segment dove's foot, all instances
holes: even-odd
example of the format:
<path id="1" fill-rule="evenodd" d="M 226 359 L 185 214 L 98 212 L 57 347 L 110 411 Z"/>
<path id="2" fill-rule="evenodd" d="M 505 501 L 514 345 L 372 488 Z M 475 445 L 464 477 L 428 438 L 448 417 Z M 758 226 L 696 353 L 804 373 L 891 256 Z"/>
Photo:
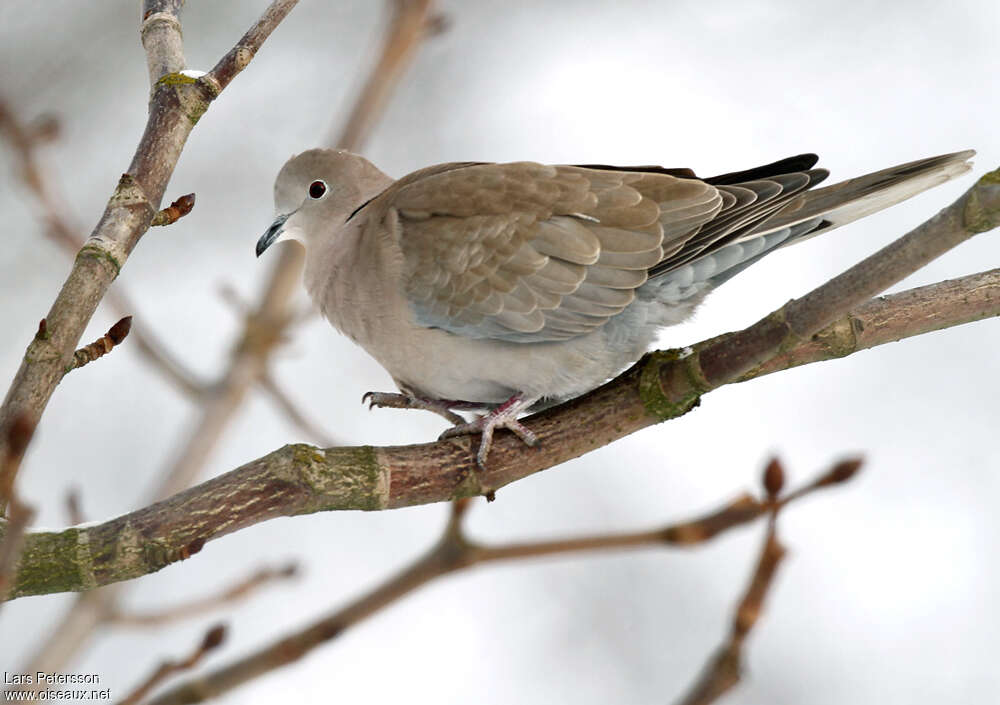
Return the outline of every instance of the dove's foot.
<path id="1" fill-rule="evenodd" d="M 517 420 L 518 415 L 526 410 L 536 402 L 538 398 L 528 398 L 518 393 L 499 406 L 474 421 L 457 425 L 441 434 L 440 439 L 478 433 L 482 434 L 480 445 L 476 458 L 479 468 L 485 471 L 487 458 L 491 448 L 494 431 L 505 427 L 516 435 L 528 446 L 534 446 L 538 443 L 537 435 Z"/>
<path id="2" fill-rule="evenodd" d="M 443 417 L 456 426 L 466 425 L 465 419 L 451 410 L 454 409 L 467 410 L 482 409 L 484 405 L 465 401 L 432 399 L 396 393 L 368 392 L 362 397 L 362 403 L 368 403 L 369 409 L 376 408 L 419 409 L 433 412 Z"/>

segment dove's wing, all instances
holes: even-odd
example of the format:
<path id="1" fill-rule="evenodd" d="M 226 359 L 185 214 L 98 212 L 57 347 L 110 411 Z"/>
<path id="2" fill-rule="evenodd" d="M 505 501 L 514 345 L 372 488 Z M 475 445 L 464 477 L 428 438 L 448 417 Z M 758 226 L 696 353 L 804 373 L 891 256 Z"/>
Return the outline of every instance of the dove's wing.
<path id="1" fill-rule="evenodd" d="M 469 337 L 524 342 L 564 341 L 599 328 L 633 301 L 637 290 L 650 276 L 706 255 L 738 239 L 826 175 L 820 170 L 766 175 L 766 168 L 742 173 L 756 178 L 737 184 L 703 182 L 687 171 L 642 167 L 619 169 L 608 167 L 548 166 L 533 163 L 440 165 L 403 178 L 378 198 L 394 228 L 405 260 L 403 288 L 419 323 Z M 794 165 L 807 168 L 815 161 L 801 158 Z"/>

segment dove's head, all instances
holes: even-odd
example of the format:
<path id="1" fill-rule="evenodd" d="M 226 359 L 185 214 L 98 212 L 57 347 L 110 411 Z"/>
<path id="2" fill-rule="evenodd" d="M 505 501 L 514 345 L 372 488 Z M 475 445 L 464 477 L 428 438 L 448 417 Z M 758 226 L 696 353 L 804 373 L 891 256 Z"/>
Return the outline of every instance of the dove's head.
<path id="1" fill-rule="evenodd" d="M 359 207 L 388 187 L 392 180 L 364 158 L 343 150 L 311 149 L 289 159 L 280 171 L 275 181 L 274 192 L 276 215 L 274 222 L 257 243 L 256 252 L 259 257 L 270 245 L 280 240 L 295 239 L 305 244 L 315 237 L 338 230 Z"/>

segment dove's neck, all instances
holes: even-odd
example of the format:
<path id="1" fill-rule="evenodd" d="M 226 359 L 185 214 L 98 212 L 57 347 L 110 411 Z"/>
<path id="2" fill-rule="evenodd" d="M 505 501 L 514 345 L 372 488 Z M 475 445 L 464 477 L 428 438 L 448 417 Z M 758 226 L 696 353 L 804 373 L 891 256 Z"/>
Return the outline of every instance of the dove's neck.
<path id="1" fill-rule="evenodd" d="M 377 339 L 381 332 L 393 328 L 387 325 L 386 318 L 397 318 L 404 303 L 398 289 L 403 262 L 400 250 L 394 242 L 388 242 L 387 228 L 370 226 L 367 218 L 358 222 L 350 222 L 340 231 L 307 246 L 304 280 L 307 291 L 332 324 L 357 343 L 367 348 L 382 342 Z"/>

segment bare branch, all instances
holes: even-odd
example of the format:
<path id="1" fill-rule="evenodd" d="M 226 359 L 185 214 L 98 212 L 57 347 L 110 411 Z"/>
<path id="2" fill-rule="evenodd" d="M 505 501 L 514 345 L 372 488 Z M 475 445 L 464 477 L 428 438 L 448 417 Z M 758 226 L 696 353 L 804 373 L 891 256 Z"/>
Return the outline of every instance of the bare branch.
<path id="1" fill-rule="evenodd" d="M 147 124 L 127 173 L 122 178 L 94 232 L 77 255 L 74 267 L 45 320 L 52 335 L 43 342 L 33 341 L 0 409 L 0 427 L 16 414 L 27 413 L 34 423 L 39 419 L 94 310 L 152 220 L 190 131 L 225 86 L 245 67 L 262 42 L 295 4 L 297 0 L 275 0 L 242 40 L 216 67 L 224 76 L 207 75 L 198 80 L 179 73 L 183 66 L 178 15 L 182 0 L 144 0 L 143 40 L 153 87 Z M 58 670 L 103 620 L 117 598 L 117 589 L 91 592 L 80 597 L 30 662 L 28 670 Z M 164 369 L 176 372 L 181 368 L 167 358 L 159 346 L 144 338 L 144 350 L 164 362 Z M 176 373 L 173 379 L 198 396 L 202 387 Z"/>
<path id="2" fill-rule="evenodd" d="M 598 550 L 610 550 L 690 544 L 709 540 L 726 530 L 750 523 L 762 515 L 784 506 L 771 500 L 760 501 L 746 493 L 716 511 L 688 521 L 646 531 L 550 541 L 487 546 L 470 541 L 462 532 L 462 521 L 469 506 L 468 500 L 454 501 L 442 536 L 430 551 L 388 581 L 344 607 L 318 620 L 304 628 L 222 668 L 179 685 L 152 700 L 149 705 L 175 705 L 198 702 L 220 695 L 250 680 L 301 658 L 317 647 L 335 638 L 354 625 L 434 579 L 473 566 L 496 561 Z M 760 566 L 738 613 L 738 623 L 742 629 L 740 640 L 745 636 L 759 611 L 770 577 Z M 794 494 L 798 498 L 825 485 L 817 480 Z"/>
<path id="3" fill-rule="evenodd" d="M 298 288 L 301 254 L 295 247 L 285 247 L 268 280 L 259 305 L 247 319 L 246 328 L 222 379 L 209 388 L 202 384 L 189 386 L 192 395 L 203 399 L 201 415 L 189 439 L 166 472 L 160 485 L 152 494 L 157 498 L 168 496 L 192 483 L 251 386 L 260 380 L 266 372 L 269 355 L 274 344 L 282 338 L 284 327 L 293 317 L 288 311 L 293 294 Z M 25 672 L 58 670 L 112 611 L 120 593 L 112 587 L 82 594 L 25 667 Z M 220 61 L 211 74 L 202 78 L 198 85 L 209 86 L 216 95 L 232 78 L 294 2 L 274 2 L 257 25 Z M 378 117 L 375 111 L 355 111 L 356 119 L 368 122 L 363 129 L 366 133 Z M 387 47 L 393 44 L 391 37 L 386 40 Z M 185 551 L 178 549 L 174 556 L 182 555 Z M 166 0 L 161 5 L 170 5 L 170 0 Z M 186 77 L 174 76 L 179 81 Z"/>
<path id="4" fill-rule="evenodd" d="M 203 659 L 205 655 L 219 647 L 224 642 L 226 635 L 226 626 L 219 624 L 208 631 L 197 648 L 185 659 L 178 661 L 168 661 L 164 662 L 126 698 L 119 705 L 136 705 L 154 688 L 170 676 L 193 668 Z"/>
<path id="5" fill-rule="evenodd" d="M 769 523 L 764 543 L 755 569 L 745 593 L 737 609 L 728 639 L 710 659 L 702 673 L 686 695 L 679 701 L 679 705 L 706 705 L 716 700 L 735 686 L 742 677 L 742 649 L 745 638 L 756 623 L 762 610 L 764 600 L 771 586 L 778 567 L 785 555 L 785 550 L 776 539 L 774 519 Z"/>
<path id="6" fill-rule="evenodd" d="M 144 0 L 140 36 L 146 55 L 150 82 L 153 86 L 162 76 L 181 71 L 187 65 L 184 58 L 181 25 L 178 17 L 185 0 Z"/>
<path id="7" fill-rule="evenodd" d="M 74 256 L 85 243 L 79 228 L 66 212 L 65 200 L 56 194 L 55 179 L 43 169 L 37 154 L 40 141 L 51 138 L 53 127 L 44 127 L 53 120 L 43 120 L 41 126 L 22 125 L 7 105 L 0 99 L 0 128 L 18 159 L 21 179 L 39 204 L 46 235 L 68 253 Z M 205 385 L 168 353 L 164 344 L 139 321 L 131 332 L 132 344 L 153 367 L 180 390 L 197 399 L 203 392 Z M 119 285 L 106 291 L 105 301 L 120 315 L 139 310 Z"/>
<path id="8" fill-rule="evenodd" d="M 267 38 L 294 7 L 299 0 L 274 0 L 258 21 L 249 29 L 241 39 L 216 65 L 205 78 L 215 87 L 215 94 L 220 93 L 248 65 Z"/>
<path id="9" fill-rule="evenodd" d="M 155 612 L 138 613 L 114 610 L 108 615 L 107 623 L 119 626 L 134 627 L 153 627 L 194 617 L 246 599 L 261 588 L 278 581 L 291 579 L 298 574 L 298 567 L 294 563 L 280 568 L 262 568 L 246 578 L 236 583 L 217 594 L 204 597 Z"/>
<path id="10" fill-rule="evenodd" d="M 837 358 L 880 345 L 949 327 L 1000 315 L 1000 268 L 952 280 L 944 281 L 871 300 L 799 344 L 780 353 L 742 376 L 742 381 L 813 362 Z"/>
<path id="11" fill-rule="evenodd" d="M 46 317 L 51 337 L 31 342 L 0 410 L 0 426 L 18 414 L 26 414 L 37 423 L 98 304 L 143 234 L 147 231 L 188 136 L 199 118 L 222 89 L 248 63 L 253 52 L 295 3 L 290 0 L 275 0 L 270 8 L 230 55 L 243 57 L 237 61 L 221 61 L 225 80 L 209 75 L 197 80 L 175 73 L 168 73 L 157 80 L 153 89 L 147 125 L 128 170 L 121 178 L 100 221 L 87 242 L 77 255 L 72 271 Z M 158 43 L 148 51 L 156 54 L 149 63 L 162 62 L 169 68 L 181 58 L 163 48 L 171 44 Z M 156 8 L 157 14 L 172 15 L 176 20 L 177 4 L 150 0 L 146 8 Z M 168 29 L 169 21 L 157 24 Z"/>

